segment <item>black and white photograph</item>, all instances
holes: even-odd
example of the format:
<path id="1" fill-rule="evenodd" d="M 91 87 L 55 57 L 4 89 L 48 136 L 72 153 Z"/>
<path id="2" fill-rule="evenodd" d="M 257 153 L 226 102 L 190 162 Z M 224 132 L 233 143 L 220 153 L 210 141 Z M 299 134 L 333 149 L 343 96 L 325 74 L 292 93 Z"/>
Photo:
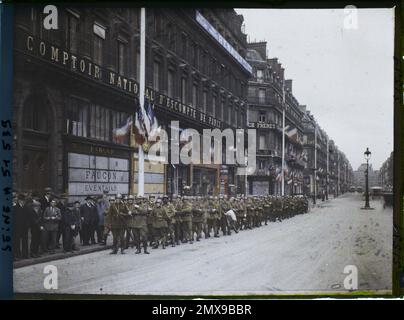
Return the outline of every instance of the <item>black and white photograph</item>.
<path id="1" fill-rule="evenodd" d="M 15 294 L 166 296 L 329 295 L 392 295 L 393 249 L 394 68 L 395 8 L 360 8 L 350 5 L 336 9 L 144 7 L 134 5 L 61 4 L 14 5 L 13 118 L 13 289 Z"/>

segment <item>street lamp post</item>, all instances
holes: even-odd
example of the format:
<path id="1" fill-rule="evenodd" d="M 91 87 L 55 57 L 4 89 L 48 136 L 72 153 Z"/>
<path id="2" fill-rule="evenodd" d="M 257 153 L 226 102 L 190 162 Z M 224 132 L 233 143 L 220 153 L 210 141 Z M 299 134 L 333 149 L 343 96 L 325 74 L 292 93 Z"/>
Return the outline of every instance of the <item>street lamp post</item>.
<path id="1" fill-rule="evenodd" d="M 369 170 L 369 162 L 371 155 L 371 151 L 370 153 L 369 149 L 368 147 L 364 153 L 367 165 L 365 175 L 365 205 L 362 209 L 368 210 L 373 208 L 370 207 L 369 200 L 369 188 L 368 184 L 369 184 L 368 178 Z"/>

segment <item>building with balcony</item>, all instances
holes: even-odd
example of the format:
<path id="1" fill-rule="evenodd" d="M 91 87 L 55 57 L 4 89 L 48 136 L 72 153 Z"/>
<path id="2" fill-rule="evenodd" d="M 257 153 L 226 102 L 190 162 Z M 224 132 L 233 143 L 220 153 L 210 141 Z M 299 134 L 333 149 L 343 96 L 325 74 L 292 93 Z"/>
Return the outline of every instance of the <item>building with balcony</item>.
<path id="1" fill-rule="evenodd" d="M 285 106 L 285 194 L 291 194 L 303 193 L 303 170 L 306 165 L 306 161 L 303 152 L 303 130 L 301 119 L 304 113 L 300 110 L 298 102 L 292 92 L 292 80 L 284 80 L 284 69 L 277 58 L 268 59 L 267 54 L 267 42 L 258 42 L 248 44 L 246 59 L 253 69 L 253 75 L 248 84 L 248 127 L 257 129 L 257 170 L 248 177 L 249 194 L 281 194 L 282 150 L 282 134 L 283 130 L 282 117 L 283 106 Z"/>

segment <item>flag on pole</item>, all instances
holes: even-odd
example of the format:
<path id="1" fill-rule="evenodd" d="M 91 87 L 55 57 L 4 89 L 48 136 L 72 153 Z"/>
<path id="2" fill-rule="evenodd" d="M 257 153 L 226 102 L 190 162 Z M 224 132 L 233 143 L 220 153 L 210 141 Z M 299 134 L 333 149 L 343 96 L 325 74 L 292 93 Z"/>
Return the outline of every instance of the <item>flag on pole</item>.
<path id="1" fill-rule="evenodd" d="M 147 104 L 148 108 L 146 111 L 150 122 L 150 131 L 148 134 L 148 136 L 154 136 L 158 131 L 159 127 L 158 122 L 153 109 L 154 109 L 154 105 L 153 105 L 150 103 Z"/>
<path id="2" fill-rule="evenodd" d="M 151 121 L 148 113 L 149 113 L 148 111 L 150 107 L 149 103 L 147 99 L 145 99 L 144 104 L 144 109 L 143 107 L 141 111 L 142 113 L 142 117 L 145 130 L 146 134 L 146 138 L 149 135 L 151 128 L 150 129 L 151 123 Z"/>
<path id="3" fill-rule="evenodd" d="M 136 107 L 135 120 L 134 131 L 135 135 L 135 139 L 137 143 L 141 145 L 142 144 L 146 141 L 146 134 L 144 126 L 143 115 L 139 104 L 137 108 Z"/>

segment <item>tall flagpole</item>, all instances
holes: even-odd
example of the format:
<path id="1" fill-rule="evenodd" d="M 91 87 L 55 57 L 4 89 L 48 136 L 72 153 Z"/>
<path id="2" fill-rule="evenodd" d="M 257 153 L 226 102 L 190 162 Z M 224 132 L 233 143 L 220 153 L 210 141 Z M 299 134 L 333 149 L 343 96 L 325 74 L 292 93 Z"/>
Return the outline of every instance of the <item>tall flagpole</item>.
<path id="1" fill-rule="evenodd" d="M 327 163 L 326 170 L 327 168 L 326 183 L 326 200 L 328 200 L 329 190 L 329 139 L 327 135 L 327 155 L 326 159 Z"/>
<path id="2" fill-rule="evenodd" d="M 141 8 L 140 34 L 140 60 L 139 95 L 140 107 L 142 111 L 144 107 L 145 87 L 145 31 L 146 33 L 145 26 L 145 21 L 146 17 L 145 12 L 145 8 Z M 143 197 L 144 193 L 144 154 L 143 149 L 140 144 L 138 147 L 138 195 Z"/>
<path id="3" fill-rule="evenodd" d="M 284 178 L 285 164 L 285 81 L 283 78 L 282 97 L 283 104 L 282 113 L 282 163 L 281 182 L 281 195 L 284 196 L 285 194 L 285 185 L 284 181 L 285 177 Z"/>
<path id="4" fill-rule="evenodd" d="M 315 122 L 315 141 L 314 145 L 315 149 L 314 152 L 314 204 L 316 203 L 317 197 L 317 125 Z"/>

